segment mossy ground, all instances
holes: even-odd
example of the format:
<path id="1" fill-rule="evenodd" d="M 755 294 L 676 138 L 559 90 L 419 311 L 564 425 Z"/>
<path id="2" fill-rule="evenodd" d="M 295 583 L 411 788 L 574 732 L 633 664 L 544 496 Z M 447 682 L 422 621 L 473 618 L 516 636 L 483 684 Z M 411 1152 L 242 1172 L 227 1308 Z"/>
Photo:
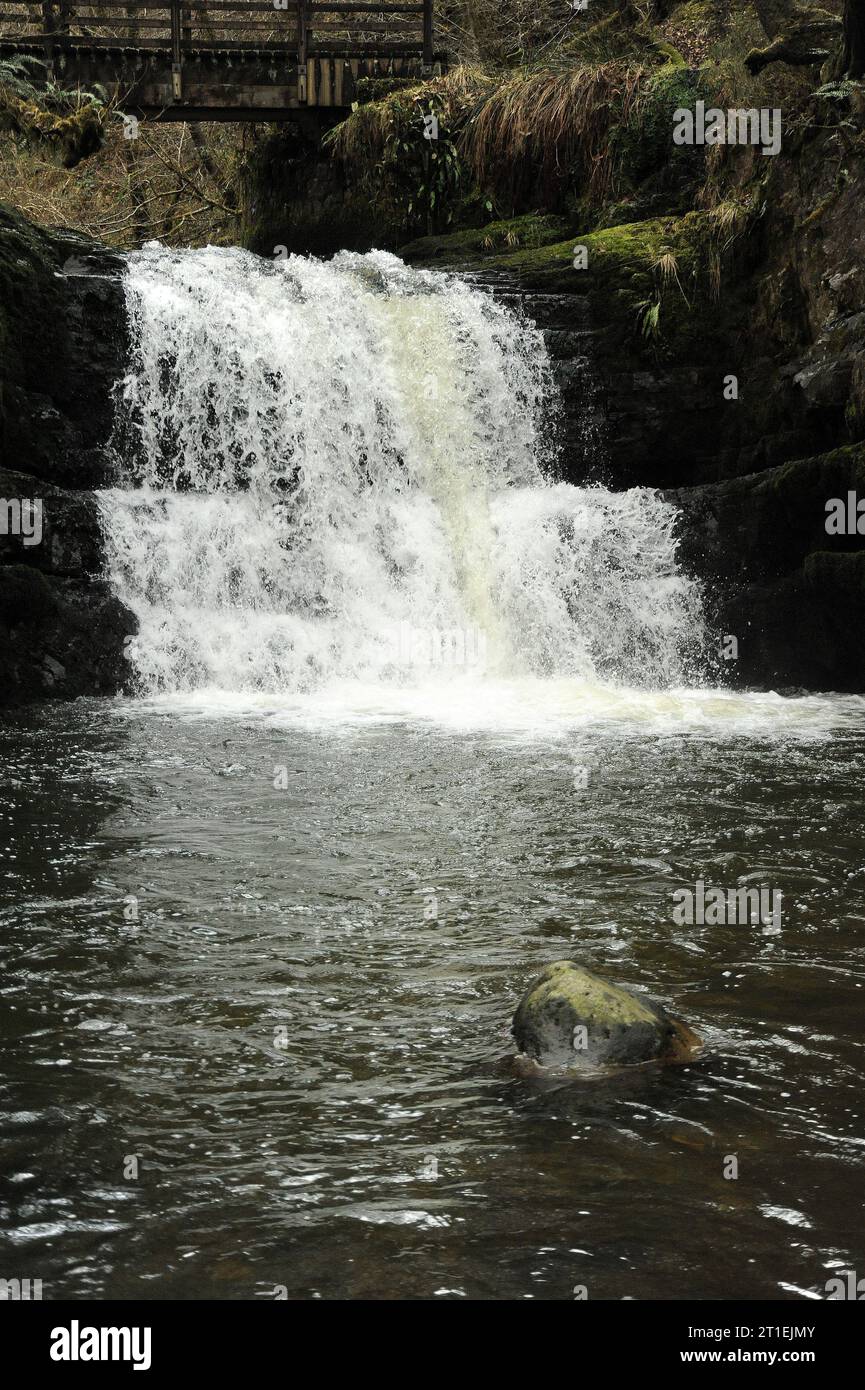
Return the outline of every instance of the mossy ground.
<path id="1" fill-rule="evenodd" d="M 489 226 L 446 236 L 417 239 L 399 251 L 412 264 L 455 269 L 482 265 L 518 279 L 526 289 L 547 293 L 588 294 L 603 304 L 604 320 L 616 337 L 639 339 L 645 348 L 686 350 L 694 338 L 702 340 L 727 310 L 719 308 L 713 266 L 722 260 L 717 220 L 711 212 L 691 212 L 680 218 L 662 217 L 561 237 L 562 219 L 528 217 L 492 222 Z M 580 246 L 585 249 L 586 268 L 578 268 Z"/>
<path id="2" fill-rule="evenodd" d="M 568 230 L 567 219 L 546 214 L 526 214 L 508 219 L 494 219 L 479 227 L 466 229 L 451 233 L 417 238 L 401 247 L 400 254 L 411 263 L 437 262 L 441 265 L 463 264 L 476 259 L 480 261 L 518 253 L 535 252 L 542 248 L 561 246 Z"/>

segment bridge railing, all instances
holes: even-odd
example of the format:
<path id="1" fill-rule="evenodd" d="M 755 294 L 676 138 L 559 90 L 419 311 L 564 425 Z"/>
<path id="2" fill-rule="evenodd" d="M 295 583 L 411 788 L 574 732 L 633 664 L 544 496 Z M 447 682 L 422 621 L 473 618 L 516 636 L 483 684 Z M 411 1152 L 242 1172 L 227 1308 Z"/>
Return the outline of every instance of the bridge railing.
<path id="1" fill-rule="evenodd" d="M 346 57 L 416 57 L 429 67 L 434 61 L 433 0 L 416 0 L 412 3 L 352 3 L 348 0 L 220 0 L 104 0 L 82 5 L 71 0 L 0 0 L 0 50 L 42 51 L 49 62 L 68 49 L 158 50 L 171 51 L 173 64 L 182 65 L 185 55 L 204 52 L 275 52 L 284 61 L 289 53 L 300 65 L 316 55 L 338 55 Z"/>

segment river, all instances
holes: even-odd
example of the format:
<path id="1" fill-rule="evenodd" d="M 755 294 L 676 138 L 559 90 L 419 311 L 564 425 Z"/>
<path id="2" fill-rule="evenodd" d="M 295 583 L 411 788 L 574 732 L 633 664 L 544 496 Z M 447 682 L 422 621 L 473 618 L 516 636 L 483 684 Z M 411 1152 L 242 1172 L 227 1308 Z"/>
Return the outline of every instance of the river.
<path id="1" fill-rule="evenodd" d="M 555 391 L 540 333 L 476 285 L 408 269 L 384 254 L 268 264 L 236 251 L 173 253 L 152 246 L 132 257 L 126 289 L 134 340 L 117 419 L 118 481 L 100 497 L 111 584 L 138 617 L 132 695 L 17 712 L 2 724 L 2 917 L 4 1262 L 57 1298 L 821 1298 L 835 1270 L 865 1268 L 861 1220 L 865 869 L 861 861 L 865 702 L 859 696 L 738 694 L 719 686 L 697 586 L 675 565 L 675 511 L 653 492 L 571 487 L 557 475 Z M 577 1082 L 520 1080 L 511 1069 L 510 1015 L 527 984 L 550 961 L 567 957 L 664 1001 L 706 1039 L 699 1062 Z M 676 925 L 672 894 L 698 881 L 725 886 L 769 885 L 783 894 L 781 922 Z"/>

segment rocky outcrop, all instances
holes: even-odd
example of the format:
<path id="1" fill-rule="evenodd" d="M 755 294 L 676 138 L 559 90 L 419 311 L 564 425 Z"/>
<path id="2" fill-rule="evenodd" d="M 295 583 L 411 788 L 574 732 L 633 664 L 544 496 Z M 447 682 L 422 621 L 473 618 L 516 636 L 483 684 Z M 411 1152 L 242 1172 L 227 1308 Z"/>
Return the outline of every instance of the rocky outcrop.
<path id="1" fill-rule="evenodd" d="M 128 676 L 122 647 L 135 622 L 102 580 L 102 545 L 94 488 L 111 482 L 112 463 L 107 447 L 113 415 L 113 389 L 126 357 L 126 322 L 119 256 L 72 233 L 42 231 L 0 206 L 0 673 L 0 703 L 116 692 Z"/>
<path id="2" fill-rule="evenodd" d="M 728 676 L 736 684 L 848 691 L 865 691 L 865 645 L 859 636 L 865 604 L 865 552 L 855 503 L 865 499 L 865 445 L 846 447 L 749 476 L 667 494 L 681 509 L 679 553 L 682 564 L 705 579 L 710 622 L 717 632 L 736 638 L 735 657 L 728 665 Z M 844 514 L 843 529 L 836 530 L 832 519 L 840 506 Z"/>
<path id="3" fill-rule="evenodd" d="M 724 665 L 726 678 L 743 685 L 865 691 L 865 650 L 856 637 L 862 614 L 865 535 L 826 533 L 826 502 L 854 490 L 865 497 L 861 471 L 865 434 L 865 234 L 861 214 L 865 177 L 858 144 L 865 136 L 865 88 L 849 84 L 843 93 L 815 99 L 815 119 L 785 140 L 781 155 L 771 161 L 737 150 L 744 178 L 740 195 L 715 209 L 574 233 L 564 241 L 553 225 L 543 243 L 504 251 L 504 228 L 484 255 L 485 230 L 413 242 L 406 254 L 417 263 L 471 270 L 524 308 L 543 327 L 565 404 L 559 434 L 561 475 L 576 483 L 658 487 L 682 508 L 681 559 L 707 586 L 711 621 L 719 632 L 737 637 L 740 658 Z"/>
<path id="4" fill-rule="evenodd" d="M 364 249 L 381 242 L 381 228 L 368 204 L 350 193 L 342 166 L 322 149 L 321 142 L 335 118 L 327 107 L 299 113 L 296 120 L 279 127 L 256 143 L 243 170 L 243 220 L 240 237 L 244 246 L 258 254 L 271 258 L 281 246 L 290 254 L 330 255 L 342 249 Z"/>
<path id="5" fill-rule="evenodd" d="M 545 1069 L 592 1069 L 608 1066 L 634 1065 L 652 1061 L 691 1061 L 700 1047 L 700 1040 L 683 1022 L 669 1015 L 662 1007 L 611 983 L 569 960 L 554 962 L 530 985 L 517 1008 L 513 1022 L 513 1034 L 523 1057 Z"/>

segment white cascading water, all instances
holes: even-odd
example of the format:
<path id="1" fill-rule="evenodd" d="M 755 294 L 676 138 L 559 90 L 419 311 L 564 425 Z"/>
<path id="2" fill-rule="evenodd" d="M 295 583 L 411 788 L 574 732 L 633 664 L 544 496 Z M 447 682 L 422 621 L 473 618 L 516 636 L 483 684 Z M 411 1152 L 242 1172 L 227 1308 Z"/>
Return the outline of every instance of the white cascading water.
<path id="1" fill-rule="evenodd" d="M 143 694 L 210 690 L 302 695 L 348 681 L 388 687 L 459 680 L 481 666 L 489 679 L 552 678 L 659 689 L 679 685 L 702 640 L 699 593 L 675 566 L 674 509 L 652 492 L 577 488 L 547 479 L 557 402 L 542 334 L 486 292 L 456 277 L 410 269 L 390 253 L 341 254 L 329 262 L 295 257 L 271 263 L 235 248 L 176 252 L 151 244 L 130 258 L 126 289 L 133 352 L 120 403 L 118 438 L 125 457 L 126 484 L 100 494 L 110 577 L 118 595 L 140 621 L 129 651 Z"/>

